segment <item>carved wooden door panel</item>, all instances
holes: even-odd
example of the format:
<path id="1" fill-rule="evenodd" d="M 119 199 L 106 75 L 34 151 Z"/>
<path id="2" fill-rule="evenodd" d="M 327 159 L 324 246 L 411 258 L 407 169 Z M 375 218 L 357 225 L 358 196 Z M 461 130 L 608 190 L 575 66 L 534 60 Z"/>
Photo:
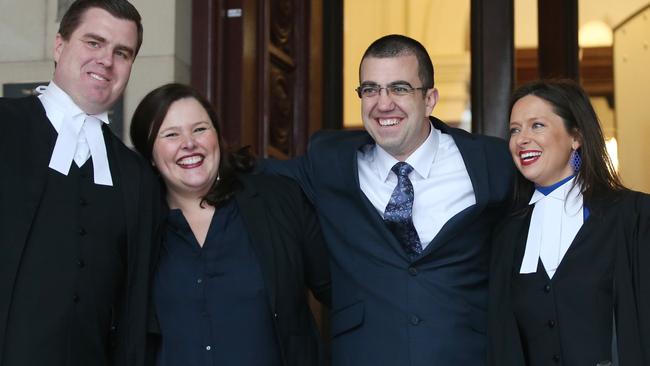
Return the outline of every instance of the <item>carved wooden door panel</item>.
<path id="1" fill-rule="evenodd" d="M 320 1 L 288 0 L 210 0 L 193 2 L 192 84 L 204 93 L 215 105 L 219 114 L 225 140 L 233 146 L 251 145 L 256 153 L 262 156 L 286 158 L 304 151 L 309 134 L 320 127 L 320 114 L 314 119 L 307 115 L 308 110 L 320 111 L 320 71 L 310 60 L 310 51 L 321 48 L 321 29 L 310 25 L 311 12 Z"/>
<path id="2" fill-rule="evenodd" d="M 308 126 L 307 105 L 308 83 L 309 21 L 308 2 L 301 0 L 262 0 L 263 13 L 262 26 L 265 33 L 261 45 L 262 56 L 261 63 L 262 85 L 260 98 L 262 103 L 260 119 L 265 128 L 262 145 L 268 155 L 280 158 L 291 156 L 303 151 L 308 137 Z"/>

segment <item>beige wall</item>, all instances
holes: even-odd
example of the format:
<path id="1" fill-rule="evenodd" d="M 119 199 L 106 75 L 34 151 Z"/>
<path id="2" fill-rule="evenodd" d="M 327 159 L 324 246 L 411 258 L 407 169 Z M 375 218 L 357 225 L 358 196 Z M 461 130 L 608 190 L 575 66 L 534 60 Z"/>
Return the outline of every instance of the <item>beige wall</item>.
<path id="1" fill-rule="evenodd" d="M 650 96 L 650 8 L 646 10 L 616 30 L 614 36 L 615 115 L 617 124 L 617 131 L 619 158 L 619 170 L 624 183 L 631 188 L 650 193 L 650 150 L 647 145 L 650 138 L 650 115 L 647 108 Z"/>
<path id="2" fill-rule="evenodd" d="M 579 0 L 579 27 L 589 22 L 600 21 L 607 25 L 612 29 L 622 22 L 628 17 L 650 3 L 648 0 Z M 515 0 L 515 45 L 519 48 L 532 48 L 537 47 L 538 38 L 537 25 L 537 2 L 542 0 Z"/>
<path id="3" fill-rule="evenodd" d="M 144 41 L 133 68 L 130 82 L 124 95 L 125 124 L 129 121 L 138 102 L 148 91 L 164 83 L 173 81 L 190 82 L 190 46 L 191 0 L 133 0 L 132 2 L 138 9 L 143 19 Z M 49 81 L 53 73 L 52 47 L 58 26 L 56 20 L 57 0 L 0 0 L 0 79 L 0 84 L 11 83 Z"/>

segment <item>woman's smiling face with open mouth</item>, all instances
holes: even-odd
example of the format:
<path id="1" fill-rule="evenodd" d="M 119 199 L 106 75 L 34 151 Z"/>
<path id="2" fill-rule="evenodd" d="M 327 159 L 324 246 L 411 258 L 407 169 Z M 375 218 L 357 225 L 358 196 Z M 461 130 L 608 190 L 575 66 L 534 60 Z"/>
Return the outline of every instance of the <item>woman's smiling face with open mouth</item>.
<path id="1" fill-rule="evenodd" d="M 540 186 L 549 186 L 573 174 L 569 161 L 572 151 L 581 147 L 578 138 L 569 133 L 562 118 L 555 113 L 551 104 L 543 99 L 533 95 L 527 95 L 516 102 L 513 106 L 510 118 L 510 133 L 509 148 L 516 166 L 525 178 Z"/>
<path id="2" fill-rule="evenodd" d="M 218 172 L 220 157 L 218 138 L 216 130 L 208 114 L 201 104 L 194 98 L 188 97 L 176 101 L 172 103 L 161 125 L 153 147 L 153 161 L 164 180 L 169 191 L 181 195 L 194 195 L 202 197 L 207 193 L 216 179 Z"/>

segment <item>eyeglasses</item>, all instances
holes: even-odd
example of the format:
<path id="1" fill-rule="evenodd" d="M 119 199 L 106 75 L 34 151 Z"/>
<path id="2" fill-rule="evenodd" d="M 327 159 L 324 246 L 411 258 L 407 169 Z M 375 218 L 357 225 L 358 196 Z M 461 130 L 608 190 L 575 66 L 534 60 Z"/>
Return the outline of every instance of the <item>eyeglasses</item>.
<path id="1" fill-rule="evenodd" d="M 431 88 L 423 87 L 417 87 L 415 88 L 408 84 L 397 83 L 395 84 L 391 84 L 385 87 L 380 87 L 379 85 L 373 84 L 362 85 L 356 88 L 355 90 L 360 98 L 373 98 L 379 95 L 382 89 L 386 89 L 387 95 L 397 96 L 399 97 L 413 94 L 417 90 L 421 90 L 425 91 Z"/>

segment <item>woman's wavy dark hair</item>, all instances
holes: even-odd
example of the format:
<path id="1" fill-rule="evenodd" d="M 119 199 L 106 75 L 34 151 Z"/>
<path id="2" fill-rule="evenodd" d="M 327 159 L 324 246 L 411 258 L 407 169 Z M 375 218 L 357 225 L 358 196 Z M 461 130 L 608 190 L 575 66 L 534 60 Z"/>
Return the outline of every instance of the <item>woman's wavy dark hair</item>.
<path id="1" fill-rule="evenodd" d="M 187 98 L 193 98 L 201 104 L 207 113 L 217 133 L 219 147 L 220 159 L 218 170 L 218 177 L 202 201 L 217 207 L 233 195 L 242 186 L 237 174 L 248 172 L 253 169 L 255 160 L 247 146 L 232 152 L 225 148 L 216 113 L 208 100 L 192 87 L 177 83 L 170 83 L 157 88 L 146 95 L 137 107 L 131 120 L 130 135 L 133 145 L 138 152 L 150 162 L 153 158 L 153 146 L 163 121 L 171 105 L 176 101 Z"/>
<path id="2" fill-rule="evenodd" d="M 578 149 L 582 163 L 576 175 L 575 184 L 581 188 L 585 205 L 589 205 L 596 197 L 625 189 L 620 180 L 607 153 L 604 138 L 598 118 L 585 91 L 574 80 L 562 79 L 533 81 L 518 88 L 512 95 L 510 106 L 511 112 L 515 102 L 526 96 L 531 95 L 541 98 L 552 105 L 554 113 L 562 118 L 567 132 L 580 140 L 581 145 Z M 524 178 L 522 174 L 518 173 L 515 178 L 514 201 L 515 211 L 526 207 L 534 189 L 533 183 Z"/>

